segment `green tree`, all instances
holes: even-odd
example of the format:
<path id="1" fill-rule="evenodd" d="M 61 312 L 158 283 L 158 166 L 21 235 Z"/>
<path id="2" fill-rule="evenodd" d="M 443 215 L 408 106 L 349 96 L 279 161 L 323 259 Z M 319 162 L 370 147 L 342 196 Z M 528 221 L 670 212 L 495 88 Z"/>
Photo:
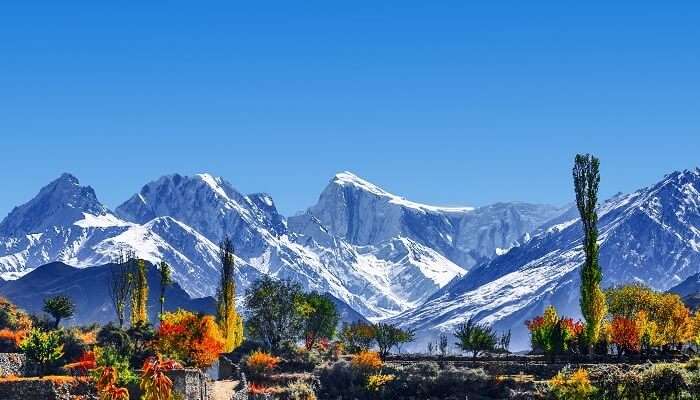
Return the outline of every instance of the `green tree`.
<path id="1" fill-rule="evenodd" d="M 38 329 L 32 329 L 24 341 L 20 344 L 20 348 L 29 360 L 38 366 L 41 377 L 50 370 L 63 355 L 63 347 L 61 343 L 61 335 L 59 331 L 50 331 L 46 332 Z"/>
<path id="2" fill-rule="evenodd" d="M 147 308 L 148 294 L 149 290 L 146 272 L 146 265 L 144 260 L 140 259 L 132 259 L 133 270 L 131 274 L 132 279 L 131 302 L 131 326 L 135 326 L 148 323 L 148 312 Z"/>
<path id="3" fill-rule="evenodd" d="M 226 341 L 225 351 L 229 352 L 240 346 L 243 341 L 243 321 L 236 309 L 235 301 L 236 293 L 234 258 L 234 251 L 232 241 L 227 237 L 220 243 L 220 260 L 222 264 L 220 282 L 217 292 L 217 313 L 216 320 L 221 330 Z"/>
<path id="4" fill-rule="evenodd" d="M 382 359 L 385 359 L 393 347 L 398 347 L 413 340 L 415 335 L 412 330 L 403 330 L 397 326 L 385 323 L 378 323 L 374 325 L 374 333 L 376 342 L 379 349 L 379 354 Z"/>
<path id="5" fill-rule="evenodd" d="M 167 287 L 173 284 L 172 275 L 172 270 L 170 266 L 165 262 L 161 262 L 158 267 L 160 279 L 160 299 L 159 297 L 160 305 L 160 310 L 159 319 L 161 319 L 164 312 L 165 292 Z"/>
<path id="6" fill-rule="evenodd" d="M 607 312 L 606 308 L 605 295 L 601 289 L 602 273 L 599 263 L 599 252 L 597 223 L 598 219 L 597 213 L 598 191 L 600 179 L 599 160 L 590 154 L 583 155 L 579 154 L 575 158 L 575 163 L 573 169 L 573 176 L 576 198 L 576 204 L 580 214 L 584 233 L 583 244 L 585 255 L 585 261 L 581 271 L 580 303 L 582 314 L 586 322 L 586 339 L 590 347 L 598 343 L 602 322 Z"/>
<path id="7" fill-rule="evenodd" d="M 340 339 L 344 346 L 346 351 L 353 354 L 368 350 L 372 346 L 375 341 L 376 335 L 374 326 L 361 321 L 356 321 L 350 324 L 344 324 L 340 333 Z"/>
<path id="8" fill-rule="evenodd" d="M 246 299 L 246 307 L 250 316 L 246 324 L 250 336 L 263 342 L 266 348 L 273 353 L 279 353 L 284 343 L 292 343 L 298 340 L 303 333 L 304 321 L 303 311 L 304 305 L 304 295 L 299 284 L 286 280 L 276 280 L 268 276 L 264 276 L 250 286 L 247 292 Z"/>
<path id="9" fill-rule="evenodd" d="M 308 350 L 311 350 L 318 339 L 323 338 L 331 339 L 334 337 L 337 325 L 340 317 L 334 304 L 329 297 L 320 294 L 316 292 L 313 292 L 308 294 L 304 295 L 304 305 L 303 309 L 304 321 L 304 335 L 305 345 Z"/>
<path id="10" fill-rule="evenodd" d="M 497 335 L 490 326 L 476 323 L 471 317 L 467 322 L 461 323 L 454 332 L 454 336 L 460 341 L 456 343 L 463 351 L 471 352 L 474 361 L 480 353 L 495 350 L 497 339 Z"/>
<path id="11" fill-rule="evenodd" d="M 71 318 L 75 312 L 75 305 L 69 297 L 64 295 L 59 295 L 44 300 L 43 311 L 51 315 L 55 319 L 54 329 L 58 329 L 61 320 L 64 319 Z"/>

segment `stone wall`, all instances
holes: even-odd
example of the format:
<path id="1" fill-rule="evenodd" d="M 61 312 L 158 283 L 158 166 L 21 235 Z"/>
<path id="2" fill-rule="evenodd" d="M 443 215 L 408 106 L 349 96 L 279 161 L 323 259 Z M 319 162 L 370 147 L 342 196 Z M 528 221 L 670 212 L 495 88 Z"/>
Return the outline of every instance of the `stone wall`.
<path id="1" fill-rule="evenodd" d="M 0 377 L 11 376 L 22 376 L 26 374 L 26 359 L 24 354 L 18 353 L 0 353 Z"/>
<path id="2" fill-rule="evenodd" d="M 167 376 L 173 381 L 173 388 L 175 392 L 183 396 L 184 400 L 209 400 L 211 388 L 210 380 L 208 378 L 204 373 L 197 369 L 179 369 L 179 370 L 166 371 Z"/>
<path id="3" fill-rule="evenodd" d="M 0 399 L 7 400 L 70 400 L 79 396 L 83 399 L 97 399 L 95 392 L 94 385 L 85 379 L 64 378 L 58 379 L 22 378 L 0 381 Z"/>

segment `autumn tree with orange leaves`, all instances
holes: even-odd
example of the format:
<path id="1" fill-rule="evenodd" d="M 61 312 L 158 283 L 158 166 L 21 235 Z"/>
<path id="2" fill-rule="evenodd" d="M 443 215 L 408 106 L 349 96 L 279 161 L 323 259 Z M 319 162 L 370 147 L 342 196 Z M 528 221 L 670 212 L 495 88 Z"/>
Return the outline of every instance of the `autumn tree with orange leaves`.
<path id="1" fill-rule="evenodd" d="M 200 316 L 184 310 L 164 313 L 162 321 L 156 333 L 155 346 L 158 353 L 167 358 L 178 361 L 186 365 L 201 368 L 208 368 L 216 361 L 225 348 L 225 340 L 222 335 L 217 324 L 212 316 Z"/>

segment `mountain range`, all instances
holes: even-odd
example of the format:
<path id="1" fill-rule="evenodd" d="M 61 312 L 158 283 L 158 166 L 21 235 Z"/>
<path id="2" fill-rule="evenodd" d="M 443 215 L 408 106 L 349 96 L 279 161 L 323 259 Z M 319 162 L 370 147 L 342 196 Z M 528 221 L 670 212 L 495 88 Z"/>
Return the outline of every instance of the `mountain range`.
<path id="1" fill-rule="evenodd" d="M 207 174 L 189 176 L 167 175 L 146 184 L 124 203 L 112 210 L 100 203 L 92 187 L 81 185 L 75 177 L 66 173 L 40 190 L 36 197 L 11 211 L 0 224 L 0 277 L 14 280 L 42 265 L 56 261 L 82 268 L 111 263 L 122 252 L 130 250 L 152 263 L 166 261 L 174 268 L 174 278 L 188 296 L 202 297 L 214 295 L 219 275 L 218 244 L 227 235 L 234 241 L 239 299 L 252 282 L 264 274 L 298 281 L 305 289 L 325 292 L 370 320 L 386 320 L 417 330 L 416 350 L 470 317 L 493 325 L 498 330 L 512 329 L 514 350 L 528 347 L 524 322 L 542 311 L 547 304 L 554 304 L 563 313 L 578 317 L 578 268 L 583 260 L 581 227 L 575 207 L 520 203 L 500 203 L 479 207 L 440 207 L 413 202 L 389 192 L 347 171 L 333 176 L 315 204 L 293 217 L 280 215 L 270 194 L 242 194 L 224 179 Z M 660 182 L 629 194 L 617 194 L 599 206 L 601 259 L 606 287 L 628 282 L 642 282 L 658 290 L 668 290 L 700 271 L 700 169 L 670 173 Z"/>
<path id="2" fill-rule="evenodd" d="M 111 263 L 124 251 L 134 251 L 137 256 L 151 262 L 166 261 L 174 268 L 174 278 L 189 295 L 198 297 L 214 295 L 219 277 L 218 243 L 227 235 L 235 245 L 239 295 L 262 274 L 298 281 L 306 289 L 329 293 L 370 319 L 382 319 L 416 307 L 438 290 L 474 266 L 516 245 L 541 224 L 562 212 L 558 207 L 516 203 L 474 208 L 442 208 L 414 203 L 387 192 L 347 171 L 333 177 L 315 205 L 302 214 L 287 219 L 279 213 L 271 196 L 261 193 L 243 195 L 224 179 L 207 174 L 184 176 L 177 174 L 164 176 L 143 186 L 139 191 L 113 211 L 100 203 L 94 190 L 88 186 L 82 186 L 74 176 L 65 173 L 42 189 L 33 199 L 13 209 L 0 224 L 0 272 L 5 279 L 15 279 L 41 265 L 57 260 L 79 268 Z"/>

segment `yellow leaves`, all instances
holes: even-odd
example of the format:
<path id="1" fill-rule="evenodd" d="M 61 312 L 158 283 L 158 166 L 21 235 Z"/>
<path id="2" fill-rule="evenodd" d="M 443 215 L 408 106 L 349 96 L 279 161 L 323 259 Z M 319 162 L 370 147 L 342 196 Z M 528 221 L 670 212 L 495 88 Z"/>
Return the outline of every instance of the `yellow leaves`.
<path id="1" fill-rule="evenodd" d="M 560 372 L 553 378 L 549 382 L 549 387 L 558 399 L 575 400 L 585 400 L 591 398 L 595 391 L 595 389 L 591 383 L 588 373 L 585 369 L 579 369 L 569 374 Z"/>
<path id="2" fill-rule="evenodd" d="M 543 314 L 543 323 L 548 326 L 552 326 L 556 324 L 558 322 L 559 318 L 556 309 L 553 305 L 549 305 L 545 310 Z"/>
<path id="3" fill-rule="evenodd" d="M 395 376 L 387 374 L 374 374 L 369 376 L 367 382 L 366 387 L 368 391 L 373 392 L 377 392 L 381 390 L 385 385 L 395 380 Z"/>
<path id="4" fill-rule="evenodd" d="M 674 294 L 657 292 L 642 285 L 634 284 L 612 289 L 607 291 L 608 301 L 610 312 L 613 316 L 622 316 L 633 319 L 637 322 L 642 338 L 642 343 L 647 347 L 657 347 L 667 345 L 678 345 L 694 339 L 694 322 L 689 311 L 678 295 Z"/>

